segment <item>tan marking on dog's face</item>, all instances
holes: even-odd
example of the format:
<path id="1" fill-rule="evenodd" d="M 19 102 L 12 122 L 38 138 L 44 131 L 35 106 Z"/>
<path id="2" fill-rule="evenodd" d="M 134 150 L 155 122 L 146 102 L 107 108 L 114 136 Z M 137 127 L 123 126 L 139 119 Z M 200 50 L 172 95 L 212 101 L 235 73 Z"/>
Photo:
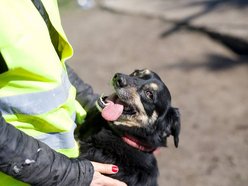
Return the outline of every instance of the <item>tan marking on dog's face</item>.
<path id="1" fill-rule="evenodd" d="M 157 91 L 159 88 L 157 84 L 156 83 L 152 83 L 149 85 L 152 90 Z"/>
<path id="2" fill-rule="evenodd" d="M 141 127 L 139 124 L 131 120 L 127 120 L 123 121 L 119 120 L 121 121 L 118 120 L 113 122 L 115 125 L 124 125 L 128 127 Z"/>
<path id="3" fill-rule="evenodd" d="M 151 117 L 148 117 L 141 101 L 140 97 L 137 92 L 136 89 L 132 88 L 129 88 L 128 95 L 128 104 L 130 104 L 135 107 L 136 113 L 137 114 L 131 115 L 121 115 L 119 119 L 113 122 L 116 125 L 124 125 L 130 127 L 144 127 L 145 125 L 152 124 L 155 122 L 158 116 L 156 112 L 154 111 Z"/>
<path id="4" fill-rule="evenodd" d="M 142 72 L 146 75 L 149 75 L 151 73 L 150 70 L 146 69 Z"/>
<path id="5" fill-rule="evenodd" d="M 149 119 L 149 123 L 152 124 L 154 124 L 158 117 L 158 114 L 155 110 L 152 115 Z"/>
<path id="6" fill-rule="evenodd" d="M 143 69 L 145 70 L 137 70 L 132 73 L 133 76 L 142 77 L 146 75 L 152 74 L 151 73 L 151 71 L 147 69 Z"/>
<path id="7" fill-rule="evenodd" d="M 158 91 L 159 90 L 159 86 L 155 83 L 149 83 L 151 84 L 146 84 L 144 88 L 145 89 L 149 89 L 154 91 Z"/>
<path id="8" fill-rule="evenodd" d="M 150 74 L 151 73 L 150 70 L 146 69 L 142 71 L 140 71 L 137 73 L 135 74 L 139 77 L 142 77 Z"/>

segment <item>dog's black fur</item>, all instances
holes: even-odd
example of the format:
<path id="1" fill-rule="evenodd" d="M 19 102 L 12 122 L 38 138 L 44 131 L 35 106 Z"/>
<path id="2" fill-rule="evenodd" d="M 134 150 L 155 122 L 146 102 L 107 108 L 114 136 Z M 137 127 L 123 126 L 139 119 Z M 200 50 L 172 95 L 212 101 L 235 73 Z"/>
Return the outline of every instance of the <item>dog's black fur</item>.
<path id="1" fill-rule="evenodd" d="M 180 115 L 178 109 L 171 106 L 171 96 L 168 89 L 157 74 L 148 70 L 135 70 L 132 74 L 128 75 L 117 73 L 113 78 L 112 83 L 116 93 L 103 100 L 108 99 L 123 105 L 124 109 L 123 113 L 116 121 L 108 122 L 102 118 L 101 113 L 94 115 L 89 115 L 85 123 L 80 129 L 79 135 L 80 153 L 80 158 L 86 158 L 93 161 L 113 164 L 119 166 L 119 172 L 110 176 L 126 183 L 130 186 L 157 186 L 158 169 L 156 160 L 153 153 L 156 148 L 166 146 L 167 137 L 171 135 L 174 137 L 174 143 L 177 148 L 179 142 L 180 122 Z M 129 136 L 143 146 L 145 150 L 136 149 L 123 141 L 123 136 Z"/>

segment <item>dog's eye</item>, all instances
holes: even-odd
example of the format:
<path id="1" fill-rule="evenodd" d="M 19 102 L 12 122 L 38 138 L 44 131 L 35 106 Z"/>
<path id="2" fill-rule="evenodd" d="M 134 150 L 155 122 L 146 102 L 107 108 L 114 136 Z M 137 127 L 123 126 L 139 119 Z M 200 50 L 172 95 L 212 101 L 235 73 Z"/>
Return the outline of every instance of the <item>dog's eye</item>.
<path id="1" fill-rule="evenodd" d="M 153 100 L 153 94 L 150 90 L 146 90 L 145 93 L 147 98 L 149 98 L 149 99 Z"/>

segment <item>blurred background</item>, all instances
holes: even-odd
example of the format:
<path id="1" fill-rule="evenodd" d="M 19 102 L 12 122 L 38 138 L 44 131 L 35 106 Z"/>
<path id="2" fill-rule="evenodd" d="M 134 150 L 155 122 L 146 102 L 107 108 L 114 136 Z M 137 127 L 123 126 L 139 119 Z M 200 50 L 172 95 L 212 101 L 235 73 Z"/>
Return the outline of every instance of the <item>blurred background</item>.
<path id="1" fill-rule="evenodd" d="M 174 147 L 172 137 L 169 141 L 168 148 L 164 148 L 157 157 L 160 170 L 159 186 L 248 186 L 248 20 L 248 0 L 59 0 L 63 27 L 74 49 L 74 55 L 69 61 L 70 66 L 75 70 L 84 81 L 92 85 L 95 92 L 107 94 L 111 92 L 110 80 L 115 72 L 131 73 L 135 69 L 148 68 L 158 73 L 170 89 L 172 96 L 172 105 L 180 109 L 182 125 L 179 148 Z"/>

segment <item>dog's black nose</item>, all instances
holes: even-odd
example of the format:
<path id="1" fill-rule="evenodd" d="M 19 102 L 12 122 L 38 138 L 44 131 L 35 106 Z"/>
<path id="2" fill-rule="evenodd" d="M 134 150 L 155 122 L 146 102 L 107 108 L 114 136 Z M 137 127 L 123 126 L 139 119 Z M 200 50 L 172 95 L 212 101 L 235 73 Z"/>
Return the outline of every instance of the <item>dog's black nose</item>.
<path id="1" fill-rule="evenodd" d="M 127 81 L 123 74 L 119 73 L 116 73 L 113 78 L 113 81 L 115 85 L 116 86 L 120 88 L 127 86 Z"/>

